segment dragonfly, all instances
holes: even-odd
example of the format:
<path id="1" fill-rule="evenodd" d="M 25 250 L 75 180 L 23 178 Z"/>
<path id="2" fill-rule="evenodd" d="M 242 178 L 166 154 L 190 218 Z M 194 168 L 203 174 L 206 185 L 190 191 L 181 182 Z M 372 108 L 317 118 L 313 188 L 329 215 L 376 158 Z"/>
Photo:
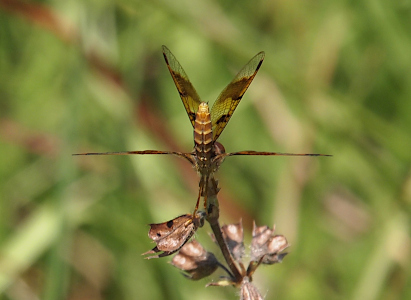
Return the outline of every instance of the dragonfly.
<path id="1" fill-rule="evenodd" d="M 132 155 L 136 154 L 141 155 L 151 154 L 174 155 L 187 160 L 194 168 L 200 176 L 198 197 L 193 216 L 195 215 L 199 207 L 200 200 L 203 196 L 204 207 L 207 212 L 207 192 L 210 185 L 218 185 L 214 177 L 225 158 L 229 156 L 245 155 L 260 156 L 332 156 L 325 154 L 300 154 L 275 152 L 243 151 L 226 153 L 223 145 L 217 141 L 233 114 L 235 110 L 260 68 L 265 56 L 265 52 L 260 52 L 253 57 L 237 74 L 234 78 L 224 89 L 220 94 L 210 110 L 207 102 L 203 102 L 193 86 L 184 70 L 176 58 L 167 47 L 163 45 L 162 49 L 165 62 L 174 82 L 194 130 L 194 147 L 193 151 L 189 153 L 170 151 L 149 150 L 96 153 L 80 153 L 72 155 Z M 213 187 L 218 191 L 217 186 Z"/>

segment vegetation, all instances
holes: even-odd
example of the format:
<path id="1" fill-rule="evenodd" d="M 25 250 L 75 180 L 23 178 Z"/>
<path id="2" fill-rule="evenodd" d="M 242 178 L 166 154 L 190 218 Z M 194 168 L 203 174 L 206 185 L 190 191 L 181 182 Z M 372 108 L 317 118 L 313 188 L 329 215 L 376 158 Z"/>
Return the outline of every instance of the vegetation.
<path id="1" fill-rule="evenodd" d="M 252 224 L 275 226 L 276 233 L 286 236 L 290 246 L 282 263 L 269 267 L 260 266 L 252 281 L 267 299 L 411 299 L 411 293 L 411 153 L 411 25 L 409 1 L 125 1 L 44 1 L 0 0 L 0 299 L 238 299 L 238 291 L 230 287 L 205 287 L 207 280 L 189 281 L 169 263 L 170 257 L 146 260 L 140 255 L 155 246 L 147 235 L 150 223 L 159 223 L 193 211 L 198 191 L 198 178 L 187 161 L 167 156 L 96 156 L 72 157 L 72 153 L 154 149 L 189 152 L 193 147 L 192 128 L 162 57 L 161 45 L 167 45 L 179 60 L 203 100 L 212 102 L 240 68 L 259 51 L 267 53 L 263 65 L 219 140 L 228 152 L 245 150 L 332 154 L 332 157 L 228 157 L 217 175 L 221 188 L 219 195 L 222 224 L 237 223 L 242 218 L 246 245 L 251 241 Z M 221 261 L 222 255 L 207 235 L 211 231 L 207 224 L 196 233 L 196 239 Z"/>

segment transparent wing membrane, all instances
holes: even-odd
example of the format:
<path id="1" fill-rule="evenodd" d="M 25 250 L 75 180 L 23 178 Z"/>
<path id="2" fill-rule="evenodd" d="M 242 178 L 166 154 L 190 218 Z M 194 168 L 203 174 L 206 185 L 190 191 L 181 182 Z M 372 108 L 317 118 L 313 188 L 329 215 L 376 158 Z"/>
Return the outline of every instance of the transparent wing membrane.
<path id="1" fill-rule="evenodd" d="M 163 45 L 163 54 L 168 68 L 173 79 L 187 113 L 193 128 L 195 123 L 196 113 L 201 102 L 200 98 L 181 65 L 175 57 L 167 47 Z"/>
<path id="2" fill-rule="evenodd" d="M 225 88 L 218 97 L 211 110 L 211 117 L 213 128 L 213 140 L 216 141 L 226 126 L 247 89 L 256 75 L 263 61 L 265 54 L 264 52 L 260 52 L 251 59 L 238 73 L 235 77 Z"/>

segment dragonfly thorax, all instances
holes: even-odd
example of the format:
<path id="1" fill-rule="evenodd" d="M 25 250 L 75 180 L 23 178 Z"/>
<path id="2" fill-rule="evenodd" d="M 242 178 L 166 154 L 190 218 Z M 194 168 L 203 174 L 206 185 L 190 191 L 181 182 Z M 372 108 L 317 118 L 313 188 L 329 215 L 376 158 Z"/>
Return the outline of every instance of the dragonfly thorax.
<path id="1" fill-rule="evenodd" d="M 191 162 L 199 175 L 202 177 L 208 177 L 212 176 L 216 172 L 217 172 L 221 164 L 226 156 L 224 147 L 221 143 L 217 142 L 213 142 L 211 149 L 207 154 L 211 154 L 208 156 L 200 156 L 196 153 L 196 149 L 193 150 L 191 158 Z"/>

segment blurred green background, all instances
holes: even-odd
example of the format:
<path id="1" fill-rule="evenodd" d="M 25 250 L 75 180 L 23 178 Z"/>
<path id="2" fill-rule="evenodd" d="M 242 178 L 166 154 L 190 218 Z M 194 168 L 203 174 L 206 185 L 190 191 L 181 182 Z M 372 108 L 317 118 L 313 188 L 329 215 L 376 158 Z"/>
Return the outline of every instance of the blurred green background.
<path id="1" fill-rule="evenodd" d="M 163 156 L 106 156 L 72 157 L 71 153 L 156 149 L 190 152 L 193 146 L 192 129 L 162 56 L 161 45 L 166 44 L 181 63 L 203 100 L 212 103 L 224 87 L 253 55 L 262 50 L 266 52 L 265 61 L 220 139 L 228 152 L 246 150 L 333 154 L 333 158 L 259 157 L 231 157 L 226 160 L 218 175 L 222 189 L 219 195 L 223 224 L 244 220 L 246 242 L 250 243 L 252 220 L 259 225 L 276 225 L 276 232 L 285 235 L 290 243 L 289 254 L 281 264 L 258 268 L 254 282 L 266 299 L 411 299 L 410 253 L 411 155 L 411 2 L 374 0 L 356 1 L 79 1 L 0 1 L 0 299 L 239 299 L 235 288 L 204 287 L 212 278 L 194 282 L 186 280 L 169 262 L 171 257 L 146 261 L 140 254 L 154 247 L 147 236 L 148 224 L 162 222 L 193 210 L 197 194 L 197 177 L 191 167 L 181 159 Z M 207 224 L 197 234 L 197 239 L 222 260 L 222 255 L 208 236 L 210 229 Z"/>

